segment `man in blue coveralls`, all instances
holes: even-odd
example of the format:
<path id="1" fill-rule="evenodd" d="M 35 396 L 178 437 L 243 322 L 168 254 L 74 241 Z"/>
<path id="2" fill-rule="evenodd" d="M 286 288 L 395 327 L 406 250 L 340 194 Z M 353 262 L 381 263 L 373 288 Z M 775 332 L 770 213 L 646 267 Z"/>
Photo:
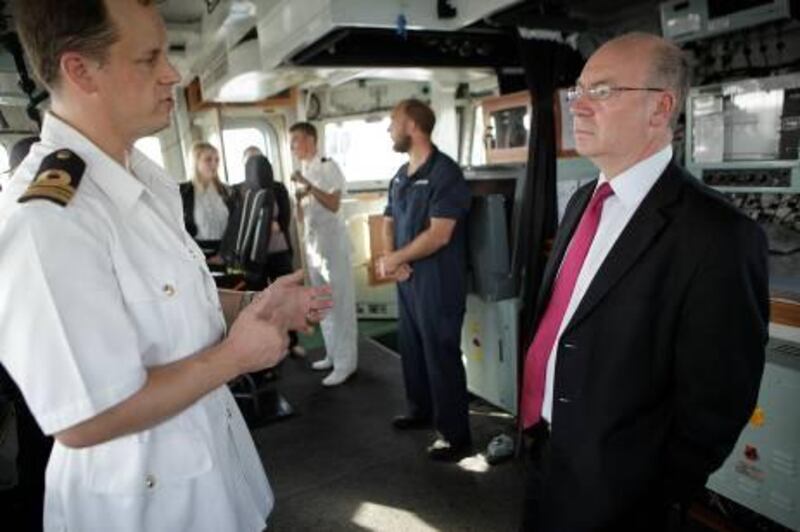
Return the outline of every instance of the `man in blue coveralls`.
<path id="1" fill-rule="evenodd" d="M 461 358 L 460 339 L 466 299 L 466 219 L 471 197 L 462 172 L 457 163 L 432 144 L 431 135 L 435 122 L 434 112 L 419 100 L 408 99 L 399 103 L 392 112 L 389 131 L 396 151 L 409 154 L 409 162 L 400 167 L 390 184 L 388 204 L 384 213 L 386 239 L 394 243 L 394 250 L 380 258 L 379 268 L 384 275 L 394 277 L 398 282 L 399 324 L 398 336 L 409 410 L 408 414 L 393 419 L 394 428 L 401 430 L 434 427 L 440 435 L 427 451 L 432 460 L 455 461 L 466 455 L 471 446 L 465 371 Z"/>

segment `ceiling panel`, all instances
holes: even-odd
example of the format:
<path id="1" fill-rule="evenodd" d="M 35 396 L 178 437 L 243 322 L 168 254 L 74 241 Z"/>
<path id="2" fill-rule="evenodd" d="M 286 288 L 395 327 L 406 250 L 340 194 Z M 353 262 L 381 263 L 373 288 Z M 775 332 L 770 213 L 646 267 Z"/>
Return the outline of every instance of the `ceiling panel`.
<path id="1" fill-rule="evenodd" d="M 167 22 L 183 23 L 190 22 L 199 22 L 206 11 L 206 0 L 166 0 L 158 5 L 160 11 Z"/>

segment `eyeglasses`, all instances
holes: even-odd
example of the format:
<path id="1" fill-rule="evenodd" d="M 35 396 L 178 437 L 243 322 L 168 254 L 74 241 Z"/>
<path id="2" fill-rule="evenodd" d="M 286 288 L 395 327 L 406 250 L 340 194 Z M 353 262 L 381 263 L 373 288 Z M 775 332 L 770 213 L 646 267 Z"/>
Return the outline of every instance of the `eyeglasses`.
<path id="1" fill-rule="evenodd" d="M 567 89 L 566 98 L 569 103 L 577 101 L 580 97 L 584 95 L 591 101 L 599 101 L 609 99 L 614 92 L 640 91 L 657 92 L 665 92 L 667 89 L 647 87 L 616 87 L 606 84 L 597 84 L 586 88 L 577 85 Z"/>

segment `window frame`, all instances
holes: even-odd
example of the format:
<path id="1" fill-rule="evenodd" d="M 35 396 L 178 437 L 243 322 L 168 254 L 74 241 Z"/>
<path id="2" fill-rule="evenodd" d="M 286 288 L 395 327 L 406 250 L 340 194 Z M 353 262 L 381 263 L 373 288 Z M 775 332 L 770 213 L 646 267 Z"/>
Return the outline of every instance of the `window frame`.
<path id="1" fill-rule="evenodd" d="M 155 164 L 159 166 L 166 171 L 166 161 L 164 155 L 164 145 L 162 139 L 158 133 L 152 134 L 141 137 L 134 142 L 134 146 L 137 150 L 143 154 Z M 155 139 L 158 143 L 159 150 L 160 156 L 160 162 L 153 159 L 146 152 L 140 148 L 136 146 L 137 143 L 145 139 L 149 139 L 150 138 Z"/>
<path id="2" fill-rule="evenodd" d="M 13 145 L 13 141 L 9 146 L 9 143 L 5 142 L 0 142 L 0 147 L 4 151 L 5 156 L 0 158 L 5 161 L 5 166 L 0 166 L 0 175 L 4 176 L 7 180 L 10 176 L 10 159 L 10 145 Z"/>
<path id="3" fill-rule="evenodd" d="M 272 165 L 276 180 L 281 181 L 285 174 L 280 152 L 278 136 L 273 124 L 265 117 L 229 117 L 223 116 L 220 121 L 220 125 L 218 131 L 221 149 L 221 162 L 223 166 L 221 174 L 224 174 L 226 183 L 231 186 L 237 185 L 230 182 L 230 174 L 228 166 L 229 157 L 241 164 L 241 154 L 230 154 L 224 144 L 224 134 L 225 130 L 246 129 L 252 128 L 261 131 L 264 135 L 266 147 L 266 156 Z"/>

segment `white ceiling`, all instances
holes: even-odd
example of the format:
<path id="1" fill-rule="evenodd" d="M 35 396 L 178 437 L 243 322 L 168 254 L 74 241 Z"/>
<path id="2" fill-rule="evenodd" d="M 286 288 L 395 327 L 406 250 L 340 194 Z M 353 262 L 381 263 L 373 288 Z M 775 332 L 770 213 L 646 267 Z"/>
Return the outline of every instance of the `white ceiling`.
<path id="1" fill-rule="evenodd" d="M 162 15 L 167 22 L 181 23 L 200 22 L 203 15 L 207 11 L 206 0 L 166 0 L 159 4 L 159 9 Z"/>

